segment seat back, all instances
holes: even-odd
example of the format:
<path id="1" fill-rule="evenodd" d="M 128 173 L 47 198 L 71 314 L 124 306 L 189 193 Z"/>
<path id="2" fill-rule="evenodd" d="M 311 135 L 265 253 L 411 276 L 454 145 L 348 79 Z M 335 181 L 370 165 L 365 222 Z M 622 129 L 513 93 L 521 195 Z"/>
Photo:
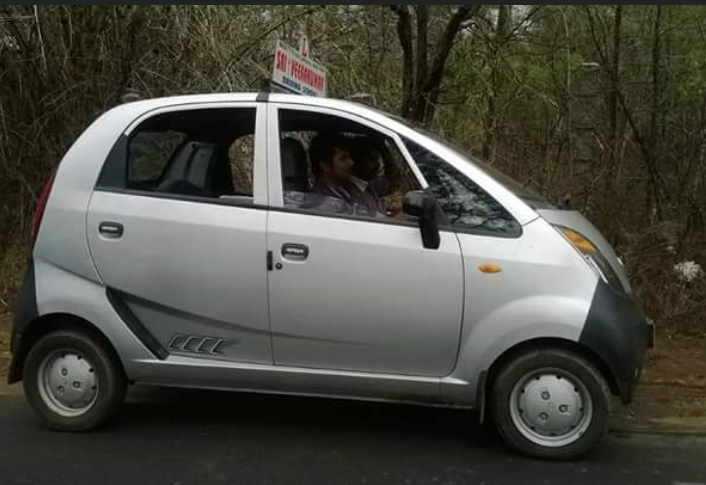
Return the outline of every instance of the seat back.
<path id="1" fill-rule="evenodd" d="M 292 137 L 288 137 L 282 140 L 281 147 L 281 165 L 283 181 L 283 191 L 309 192 L 308 169 L 308 163 L 305 149 L 301 142 Z"/>

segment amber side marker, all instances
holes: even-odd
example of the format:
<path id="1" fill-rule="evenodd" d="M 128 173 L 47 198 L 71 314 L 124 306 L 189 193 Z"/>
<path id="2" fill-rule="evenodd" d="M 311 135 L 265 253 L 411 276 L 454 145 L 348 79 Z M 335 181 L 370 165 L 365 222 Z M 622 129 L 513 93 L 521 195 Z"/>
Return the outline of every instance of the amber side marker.
<path id="1" fill-rule="evenodd" d="M 478 266 L 479 271 L 483 273 L 498 273 L 502 271 L 502 270 L 498 265 L 492 264 L 482 264 Z"/>

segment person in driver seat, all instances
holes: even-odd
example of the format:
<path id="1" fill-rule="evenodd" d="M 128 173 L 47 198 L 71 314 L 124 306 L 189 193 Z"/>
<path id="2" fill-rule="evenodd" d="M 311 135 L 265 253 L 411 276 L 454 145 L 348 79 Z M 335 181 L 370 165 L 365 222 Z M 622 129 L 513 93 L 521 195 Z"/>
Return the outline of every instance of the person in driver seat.
<path id="1" fill-rule="evenodd" d="M 377 200 L 369 193 L 361 192 L 351 181 L 354 163 L 350 155 L 351 141 L 342 134 L 335 132 L 323 132 L 314 137 L 310 145 L 309 154 L 313 173 L 316 180 L 310 192 L 329 198 L 334 198 L 345 202 L 344 211 L 350 214 L 363 215 L 373 217 L 387 217 L 379 211 Z M 323 210 L 327 209 L 325 202 Z M 333 212 L 341 212 L 339 209 Z"/>

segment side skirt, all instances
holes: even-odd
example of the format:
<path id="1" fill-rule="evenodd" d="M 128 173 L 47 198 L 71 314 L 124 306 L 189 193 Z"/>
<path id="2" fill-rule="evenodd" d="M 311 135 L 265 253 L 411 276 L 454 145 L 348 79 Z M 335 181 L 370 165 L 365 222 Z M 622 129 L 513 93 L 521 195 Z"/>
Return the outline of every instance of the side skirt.
<path id="1" fill-rule="evenodd" d="M 135 383 L 172 387 L 195 388 L 324 397 L 373 401 L 407 403 L 449 407 L 473 408 L 470 402 L 450 402 L 442 398 L 441 386 L 468 387 L 468 395 L 474 395 L 468 384 L 458 380 L 385 374 L 377 374 L 248 363 L 239 363 L 209 360 L 176 355 L 171 355 L 164 360 L 145 360 L 133 362 L 130 380 Z"/>

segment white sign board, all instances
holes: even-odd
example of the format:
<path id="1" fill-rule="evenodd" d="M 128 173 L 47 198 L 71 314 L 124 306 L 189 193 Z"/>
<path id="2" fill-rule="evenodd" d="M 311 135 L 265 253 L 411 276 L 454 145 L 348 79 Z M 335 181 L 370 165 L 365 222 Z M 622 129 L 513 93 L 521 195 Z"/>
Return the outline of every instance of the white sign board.
<path id="1" fill-rule="evenodd" d="M 273 72 L 272 81 L 288 89 L 301 94 L 323 97 L 326 97 L 326 72 L 323 66 L 305 57 L 294 48 L 283 42 L 278 40 L 277 42 Z"/>

